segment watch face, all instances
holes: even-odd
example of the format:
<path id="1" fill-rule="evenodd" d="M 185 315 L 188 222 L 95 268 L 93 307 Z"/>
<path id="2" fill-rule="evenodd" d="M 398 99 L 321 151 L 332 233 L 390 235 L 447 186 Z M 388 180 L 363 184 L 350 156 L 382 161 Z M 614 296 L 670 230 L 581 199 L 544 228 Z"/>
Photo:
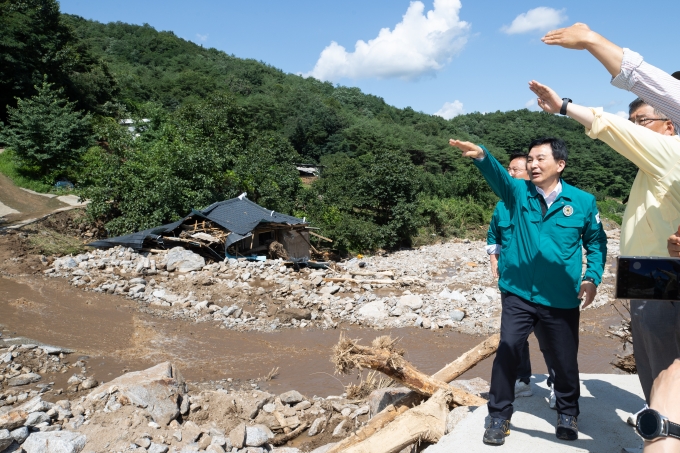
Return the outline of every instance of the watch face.
<path id="1" fill-rule="evenodd" d="M 644 410 L 639 416 L 637 421 L 637 425 L 638 433 L 645 439 L 650 440 L 656 438 L 660 434 L 661 428 L 661 421 L 657 414 L 653 411 L 649 410 Z"/>

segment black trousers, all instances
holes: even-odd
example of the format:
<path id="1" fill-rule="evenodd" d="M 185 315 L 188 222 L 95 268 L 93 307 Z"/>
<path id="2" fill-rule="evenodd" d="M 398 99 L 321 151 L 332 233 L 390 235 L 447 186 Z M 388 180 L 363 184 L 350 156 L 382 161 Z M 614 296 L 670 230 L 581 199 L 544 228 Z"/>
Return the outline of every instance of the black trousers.
<path id="1" fill-rule="evenodd" d="M 549 354 L 554 372 L 554 387 L 557 411 L 566 415 L 579 416 L 578 399 L 580 395 L 580 387 L 577 357 L 579 340 L 578 332 L 580 313 L 579 308 L 567 309 L 554 308 L 529 302 L 513 294 L 502 293 L 501 335 L 500 343 L 493 363 L 488 410 L 490 416 L 510 420 L 513 412 L 514 392 L 514 384 L 517 378 L 517 370 L 522 354 L 522 350 L 531 331 L 539 324 L 543 331 L 539 343 Z"/>
<path id="2" fill-rule="evenodd" d="M 554 370 L 552 364 L 552 360 L 550 356 L 550 352 L 546 347 L 547 342 L 545 339 L 545 334 L 543 325 L 541 323 L 537 323 L 534 328 L 533 331 L 539 343 L 539 347 L 547 367 L 548 373 L 547 385 L 552 386 L 554 382 Z M 531 361 L 530 354 L 529 343 L 527 340 L 522 349 L 521 356 L 517 371 L 517 379 L 529 384 L 532 373 Z"/>

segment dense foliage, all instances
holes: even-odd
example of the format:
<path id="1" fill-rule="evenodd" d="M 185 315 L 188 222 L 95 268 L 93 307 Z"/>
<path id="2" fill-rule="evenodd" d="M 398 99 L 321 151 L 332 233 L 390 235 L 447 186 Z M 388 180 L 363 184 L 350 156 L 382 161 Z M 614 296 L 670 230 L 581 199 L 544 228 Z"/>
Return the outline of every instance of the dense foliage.
<path id="1" fill-rule="evenodd" d="M 180 39 L 171 32 L 159 32 L 150 27 L 116 23 L 103 24 L 68 15 L 54 16 L 55 0 L 3 1 L 0 6 L 13 13 L 4 17 L 0 53 L 8 49 L 14 52 L 40 11 L 48 11 L 51 22 L 35 27 L 35 41 L 47 49 L 73 49 L 66 62 L 80 55 L 78 65 L 55 64 L 56 69 L 44 68 L 29 55 L 14 64 L 27 68 L 22 76 L 0 71 L 0 87 L 12 87 L 14 97 L 29 98 L 35 95 L 35 76 L 45 74 L 78 108 L 94 115 L 93 131 L 98 140 L 68 171 L 84 195 L 91 199 L 90 216 L 105 219 L 111 235 L 123 233 L 175 220 L 193 209 L 246 192 L 251 200 L 278 211 L 307 217 L 343 250 L 371 249 L 421 243 L 437 236 L 481 235 L 497 200 L 470 161 L 448 146 L 448 138 L 454 137 L 483 143 L 504 163 L 509 153 L 523 150 L 539 134 L 563 137 L 571 150 L 565 180 L 596 194 L 599 199 L 624 196 L 633 180 L 636 168 L 605 145 L 587 138 L 581 126 L 571 120 L 528 110 L 462 115 L 451 120 L 390 106 L 378 97 L 362 93 L 358 88 L 338 86 L 283 72 L 258 61 L 242 59 Z M 322 176 L 310 186 L 302 186 L 294 163 L 322 164 Z M 133 133 L 119 123 L 122 118 L 134 119 Z M 17 101 L 4 97 L 2 101 L 13 107 Z M 59 33 L 46 33 L 46 27 Z"/>

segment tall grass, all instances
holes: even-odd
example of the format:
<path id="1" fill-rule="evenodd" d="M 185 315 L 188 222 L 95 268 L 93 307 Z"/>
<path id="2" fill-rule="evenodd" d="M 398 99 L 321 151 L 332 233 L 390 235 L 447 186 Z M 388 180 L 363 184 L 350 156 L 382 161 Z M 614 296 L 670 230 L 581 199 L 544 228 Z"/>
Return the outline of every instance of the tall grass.
<path id="1" fill-rule="evenodd" d="M 12 150 L 6 150 L 0 154 L 0 172 L 12 180 L 16 186 L 42 193 L 46 193 L 53 189 L 51 185 L 39 180 L 33 179 L 22 173 L 17 164 Z"/>

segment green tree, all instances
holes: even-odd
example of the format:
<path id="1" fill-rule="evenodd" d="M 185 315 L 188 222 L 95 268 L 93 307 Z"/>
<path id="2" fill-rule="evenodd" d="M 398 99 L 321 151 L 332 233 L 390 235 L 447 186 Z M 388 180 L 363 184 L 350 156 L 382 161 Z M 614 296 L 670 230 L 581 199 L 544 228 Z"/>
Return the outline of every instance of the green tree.
<path id="1" fill-rule="evenodd" d="M 77 102 L 80 109 L 91 111 L 99 110 L 116 96 L 117 87 L 107 65 L 93 56 L 85 44 L 74 35 L 72 28 L 65 24 L 59 12 L 59 3 L 55 0 L 0 0 L 0 121 L 5 121 L 7 117 L 7 106 L 15 106 L 15 98 L 27 98 L 35 93 L 34 86 L 40 84 L 44 74 L 58 87 L 63 88 L 68 99 Z"/>
<path id="2" fill-rule="evenodd" d="M 15 154 L 21 166 L 39 176 L 53 178 L 62 174 L 77 161 L 86 148 L 92 137 L 90 124 L 91 116 L 75 110 L 75 104 L 66 100 L 63 94 L 63 89 L 53 89 L 53 84 L 48 83 L 46 76 L 41 85 L 35 87 L 37 94 L 29 99 L 17 99 L 17 108 L 8 108 L 8 125 L 2 128 L 2 139 Z"/>

